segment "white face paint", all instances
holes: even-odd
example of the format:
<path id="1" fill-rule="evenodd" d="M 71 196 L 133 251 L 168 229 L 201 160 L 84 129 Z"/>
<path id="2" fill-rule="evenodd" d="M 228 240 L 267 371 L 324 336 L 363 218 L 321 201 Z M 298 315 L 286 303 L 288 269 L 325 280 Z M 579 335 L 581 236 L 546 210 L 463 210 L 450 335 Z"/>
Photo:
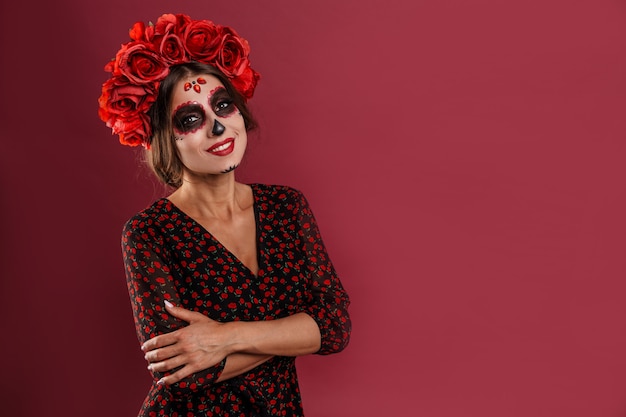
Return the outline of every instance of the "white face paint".
<path id="1" fill-rule="evenodd" d="M 180 81 L 174 88 L 172 100 L 172 122 L 178 150 L 182 162 L 190 174 L 221 174 L 231 171 L 239 165 L 244 155 L 247 144 L 247 134 L 243 117 L 233 102 L 232 98 L 222 84 L 216 77 L 209 75 L 202 75 L 189 77 Z"/>

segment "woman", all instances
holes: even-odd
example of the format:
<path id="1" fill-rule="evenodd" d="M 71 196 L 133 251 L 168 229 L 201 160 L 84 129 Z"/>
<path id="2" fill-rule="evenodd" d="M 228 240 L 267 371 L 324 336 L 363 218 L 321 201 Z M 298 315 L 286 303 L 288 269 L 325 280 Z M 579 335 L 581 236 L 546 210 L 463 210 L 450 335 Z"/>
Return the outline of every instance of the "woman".
<path id="1" fill-rule="evenodd" d="M 182 15 L 162 15 L 153 26 L 136 23 L 130 31 L 131 41 L 123 45 L 113 61 L 105 67 L 113 76 L 103 85 L 99 114 L 124 145 L 144 145 L 148 162 L 160 180 L 173 188 L 173 192 L 131 218 L 124 227 L 122 245 L 128 286 L 138 336 L 154 381 L 139 415 L 194 416 L 298 416 L 303 415 L 295 367 L 295 357 L 312 353 L 327 354 L 341 351 L 348 343 L 351 327 L 347 308 L 350 302 L 328 257 L 308 203 L 301 193 L 289 187 L 237 183 L 234 174 L 245 153 L 248 131 L 256 126 L 245 101 L 251 97 L 260 76 L 248 64 L 249 44 L 232 29 Z"/>

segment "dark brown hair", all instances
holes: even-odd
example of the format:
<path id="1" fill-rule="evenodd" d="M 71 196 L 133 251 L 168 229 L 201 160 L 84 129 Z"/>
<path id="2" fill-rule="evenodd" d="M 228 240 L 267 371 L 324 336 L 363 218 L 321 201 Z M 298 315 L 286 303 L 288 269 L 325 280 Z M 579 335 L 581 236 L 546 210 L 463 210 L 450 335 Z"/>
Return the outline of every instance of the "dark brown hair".
<path id="1" fill-rule="evenodd" d="M 206 64 L 194 62 L 171 66 L 168 76 L 161 82 L 156 100 L 151 107 L 148 113 L 151 121 L 152 135 L 150 146 L 146 151 L 146 162 L 158 178 L 164 183 L 178 189 L 182 184 L 183 171 L 184 167 L 179 157 L 174 137 L 171 116 L 172 95 L 173 89 L 180 80 L 189 76 L 206 75 L 212 75 L 221 81 L 243 118 L 247 131 L 257 128 L 257 124 L 249 110 L 242 95 L 234 88 L 227 77 L 215 67 Z"/>

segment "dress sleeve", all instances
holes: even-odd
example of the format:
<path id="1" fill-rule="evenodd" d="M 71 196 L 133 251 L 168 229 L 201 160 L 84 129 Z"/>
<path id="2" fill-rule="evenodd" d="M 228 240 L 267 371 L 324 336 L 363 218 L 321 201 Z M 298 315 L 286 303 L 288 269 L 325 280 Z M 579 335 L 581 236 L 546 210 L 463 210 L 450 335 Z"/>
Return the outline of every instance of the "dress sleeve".
<path id="1" fill-rule="evenodd" d="M 321 334 L 321 349 L 316 353 L 325 355 L 340 352 L 346 347 L 350 339 L 351 327 L 351 320 L 348 312 L 349 298 L 338 277 L 325 248 L 316 221 L 308 203 L 303 194 L 299 192 L 298 231 L 301 247 L 306 257 L 306 263 L 310 279 L 309 288 L 308 304 L 304 312 L 308 313 L 317 323 Z"/>
<path id="2" fill-rule="evenodd" d="M 186 326 L 186 323 L 168 314 L 164 307 L 164 300 L 168 300 L 176 306 L 181 304 L 169 263 L 171 259 L 169 252 L 158 232 L 158 228 L 151 226 L 151 220 L 134 218 L 125 225 L 122 236 L 122 249 L 129 294 L 133 312 L 136 330 L 140 344 L 158 335 L 171 332 Z M 215 382 L 223 370 L 225 363 L 225 359 L 221 363 L 192 375 L 166 388 L 175 399 L 198 391 Z M 153 378 L 157 381 L 168 373 L 152 372 Z"/>

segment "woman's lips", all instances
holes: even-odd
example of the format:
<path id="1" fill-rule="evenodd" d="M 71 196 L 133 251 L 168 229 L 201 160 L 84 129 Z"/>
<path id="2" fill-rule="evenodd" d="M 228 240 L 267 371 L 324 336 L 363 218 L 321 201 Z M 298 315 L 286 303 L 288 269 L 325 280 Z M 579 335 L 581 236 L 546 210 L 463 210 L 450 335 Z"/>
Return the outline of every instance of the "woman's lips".
<path id="1" fill-rule="evenodd" d="M 208 152 L 214 155 L 220 156 L 224 156 L 230 154 L 234 149 L 234 138 L 228 138 L 223 141 L 219 142 L 207 149 L 207 153 Z"/>

